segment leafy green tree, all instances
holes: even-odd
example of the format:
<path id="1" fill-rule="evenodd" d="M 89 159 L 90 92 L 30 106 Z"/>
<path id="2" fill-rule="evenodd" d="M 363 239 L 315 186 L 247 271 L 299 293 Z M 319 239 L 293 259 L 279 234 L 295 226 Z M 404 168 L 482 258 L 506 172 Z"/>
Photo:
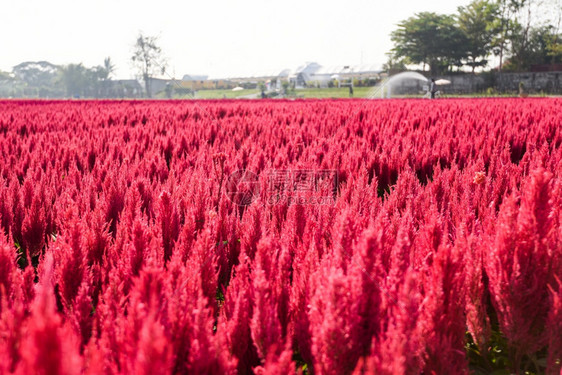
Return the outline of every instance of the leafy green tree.
<path id="1" fill-rule="evenodd" d="M 137 38 L 131 59 L 133 63 L 143 80 L 145 87 L 147 97 L 151 98 L 150 79 L 156 75 L 165 73 L 166 66 L 166 62 L 163 56 L 162 50 L 158 43 L 158 38 L 154 36 L 146 36 L 140 33 Z"/>
<path id="2" fill-rule="evenodd" d="M 513 48 L 519 53 L 504 66 L 504 70 L 521 71 L 529 70 L 533 64 L 545 64 L 560 63 L 562 55 L 553 54 L 552 45 L 552 26 L 543 26 L 541 27 L 531 27 L 528 38 L 523 38 L 522 34 L 512 39 Z"/>
<path id="3" fill-rule="evenodd" d="M 513 31 L 509 39 L 511 56 L 509 62 L 509 68 L 515 70 L 528 70 L 532 64 L 547 64 L 559 61 L 560 56 L 559 37 L 560 25 L 562 18 L 562 9 L 560 1 L 546 0 L 521 0 L 521 4 L 518 8 L 518 12 L 515 16 Z"/>
<path id="4" fill-rule="evenodd" d="M 552 8 L 550 23 L 551 28 L 550 33 L 547 44 L 548 55 L 551 59 L 551 63 L 558 63 L 562 62 L 562 34 L 560 34 L 562 23 L 562 0 L 551 0 L 551 10 Z"/>
<path id="5" fill-rule="evenodd" d="M 105 57 L 103 67 L 104 75 L 103 79 L 105 80 L 109 80 L 113 74 L 115 70 L 115 66 L 111 60 L 111 58 L 109 57 Z"/>
<path id="6" fill-rule="evenodd" d="M 97 66 L 91 69 L 91 84 L 96 88 L 95 97 L 107 97 L 109 94 L 110 84 L 111 78 L 115 70 L 115 66 L 112 61 L 110 57 L 105 57 L 103 65 Z"/>
<path id="7" fill-rule="evenodd" d="M 562 63 L 562 34 L 552 33 L 548 36 L 547 43 L 547 53 L 550 58 L 550 63 Z"/>
<path id="8" fill-rule="evenodd" d="M 67 95 L 71 97 L 82 97 L 86 96 L 86 92 L 88 84 L 89 79 L 88 75 L 88 69 L 82 65 L 82 63 L 77 64 L 68 64 L 62 68 L 61 76 L 61 80 L 66 90 Z"/>
<path id="9" fill-rule="evenodd" d="M 495 36 L 492 41 L 493 51 L 495 55 L 499 56 L 499 71 L 501 74 L 505 55 L 509 52 L 510 42 L 520 27 L 520 24 L 516 16 L 523 7 L 526 0 L 496 0 L 497 14 L 491 28 L 494 32 Z"/>
<path id="10" fill-rule="evenodd" d="M 518 70 L 527 70 L 533 62 L 533 58 L 536 58 L 536 50 L 542 42 L 543 37 L 538 34 L 544 34 L 544 28 L 540 19 L 536 13 L 538 12 L 537 6 L 544 1 L 541 0 L 525 0 L 521 2 L 521 6 L 517 15 L 514 31 L 510 39 L 512 56 L 509 62 Z"/>
<path id="11" fill-rule="evenodd" d="M 17 84 L 18 82 L 14 75 L 8 72 L 0 71 L 0 97 L 14 96 L 17 92 L 19 88 Z"/>
<path id="12" fill-rule="evenodd" d="M 398 57 L 393 53 L 391 52 L 386 54 L 387 56 L 387 61 L 384 65 L 383 63 L 382 69 L 387 72 L 392 72 L 408 70 L 406 66 L 408 62 L 406 58 L 402 57 Z"/>
<path id="13" fill-rule="evenodd" d="M 467 58 L 466 65 L 471 67 L 473 73 L 476 67 L 483 67 L 487 65 L 487 57 L 491 54 L 493 45 L 494 37 L 497 32 L 496 28 L 494 24 L 498 14 L 498 4 L 487 0 L 475 0 L 467 6 L 458 8 L 458 21 L 460 30 L 465 34 L 467 45 Z"/>
<path id="14" fill-rule="evenodd" d="M 26 61 L 14 66 L 12 72 L 16 78 L 24 82 L 29 86 L 34 87 L 51 86 L 54 84 L 59 73 L 60 67 L 46 61 Z"/>
<path id="15" fill-rule="evenodd" d="M 466 36 L 457 25 L 455 18 L 450 15 L 441 15 L 429 12 L 422 12 L 399 23 L 398 29 L 391 33 L 391 39 L 394 43 L 393 53 L 396 58 L 405 57 L 409 63 L 422 64 L 424 72 L 426 64 L 430 66 L 431 73 L 435 75 L 447 71 L 451 66 L 460 65 L 462 59 L 466 58 Z"/>
<path id="16" fill-rule="evenodd" d="M 60 80 L 65 88 L 67 96 L 74 97 L 95 97 L 97 98 L 107 96 L 107 86 L 111 72 L 110 66 L 107 66 L 105 62 L 103 66 L 97 66 L 90 68 L 85 67 L 81 64 L 70 64 L 62 67 Z"/>

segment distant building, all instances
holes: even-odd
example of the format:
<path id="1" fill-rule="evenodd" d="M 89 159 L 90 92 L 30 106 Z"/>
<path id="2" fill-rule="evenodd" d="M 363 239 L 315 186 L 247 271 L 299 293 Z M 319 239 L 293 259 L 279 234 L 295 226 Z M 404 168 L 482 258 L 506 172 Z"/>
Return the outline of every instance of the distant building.
<path id="1" fill-rule="evenodd" d="M 316 73 L 322 69 L 322 66 L 317 63 L 313 62 L 308 62 L 300 66 L 289 74 L 288 79 L 292 83 L 297 87 L 302 87 L 306 86 L 308 82 L 316 81 L 321 77 L 316 77 Z"/>
<path id="2" fill-rule="evenodd" d="M 190 81 L 188 82 L 195 81 L 204 81 L 208 80 L 208 75 L 193 75 L 187 74 L 183 76 L 182 81 Z"/>
<path id="3" fill-rule="evenodd" d="M 303 87 L 312 86 L 327 87 L 330 81 L 340 82 L 345 80 L 349 81 L 353 79 L 380 79 L 380 76 L 383 71 L 375 65 L 323 66 L 315 62 L 308 62 L 292 70 L 290 69 L 285 69 L 280 72 L 270 72 L 263 74 L 257 74 L 252 76 L 232 78 L 231 80 L 242 83 L 256 83 L 260 81 L 271 82 L 271 86 L 279 88 L 281 87 L 280 81 L 288 81 L 296 87 Z"/>
<path id="4" fill-rule="evenodd" d="M 235 82 L 225 79 L 208 79 L 208 76 L 200 75 L 199 76 L 193 75 L 185 75 L 181 81 L 174 81 L 175 89 L 189 89 L 193 91 L 208 89 L 230 89 L 236 86 Z"/>
<path id="5" fill-rule="evenodd" d="M 165 92 L 170 95 L 174 92 L 182 95 L 193 94 L 195 91 L 207 89 L 230 89 L 236 87 L 237 83 L 233 81 L 225 79 L 209 79 L 207 75 L 193 75 L 185 74 L 181 80 L 173 79 L 150 78 L 149 82 L 151 93 L 154 97 L 160 93 Z"/>
<path id="6" fill-rule="evenodd" d="M 150 78 L 150 87 L 152 95 L 156 96 L 160 93 L 165 92 L 170 96 L 172 91 L 178 94 L 192 94 L 196 91 L 208 89 L 231 89 L 237 86 L 255 90 L 259 82 L 265 82 L 268 90 L 281 89 L 281 81 L 288 81 L 297 88 L 313 86 L 322 87 L 327 87 L 331 81 L 339 85 L 358 79 L 379 79 L 382 70 L 373 65 L 327 66 L 323 66 L 315 62 L 308 62 L 292 70 L 288 69 L 243 77 L 214 79 L 202 74 L 185 74 L 181 80 L 173 79 Z"/>
<path id="7" fill-rule="evenodd" d="M 310 62 L 299 67 L 289 75 L 289 81 L 297 87 L 303 87 L 313 85 L 323 87 L 327 86 L 329 81 L 336 81 L 362 79 L 372 78 L 376 79 L 380 78 L 381 69 L 374 65 L 322 66 L 314 62 Z"/>
<path id="8" fill-rule="evenodd" d="M 161 92 L 165 91 L 167 86 L 172 80 L 167 79 L 155 78 L 151 77 L 150 79 L 149 77 L 149 85 L 150 91 L 152 96 L 154 96 L 160 92 Z"/>

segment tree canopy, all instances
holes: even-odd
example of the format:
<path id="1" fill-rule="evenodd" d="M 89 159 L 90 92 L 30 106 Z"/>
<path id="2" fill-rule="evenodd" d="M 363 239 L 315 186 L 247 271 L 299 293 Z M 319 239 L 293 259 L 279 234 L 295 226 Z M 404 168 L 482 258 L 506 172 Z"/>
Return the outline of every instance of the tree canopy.
<path id="1" fill-rule="evenodd" d="M 466 51 L 466 65 L 472 68 L 472 72 L 477 67 L 482 67 L 487 65 L 487 57 L 491 54 L 493 45 L 494 37 L 497 32 L 494 22 L 498 14 L 498 8 L 496 3 L 492 3 L 486 0 L 477 0 L 464 7 L 459 7 L 458 12 L 458 22 L 460 30 L 464 33 L 467 42 Z"/>
<path id="2" fill-rule="evenodd" d="M 405 57 L 409 63 L 420 64 L 424 65 L 429 65 L 432 74 L 440 74 L 447 70 L 452 66 L 458 65 L 465 56 L 466 37 L 457 25 L 454 17 L 449 15 L 441 15 L 429 12 L 423 12 L 415 15 L 402 22 L 398 25 L 398 29 L 391 34 L 391 39 L 395 44 L 393 51 L 397 57 Z"/>
<path id="3" fill-rule="evenodd" d="M 429 65 L 431 74 L 435 75 L 450 71 L 452 67 L 468 66 L 474 72 L 475 68 L 487 66 L 491 55 L 499 56 L 499 70 L 505 65 L 508 70 L 527 70 L 534 64 L 559 63 L 562 58 L 560 27 L 562 16 L 562 9 L 559 5 L 559 0 L 474 0 L 465 7 L 459 7 L 457 14 L 445 15 L 428 12 L 419 13 L 399 23 L 397 29 L 391 33 L 391 39 L 394 44 L 389 61 L 399 61 L 409 64 L 421 64 L 423 71 Z M 552 7 L 551 11 L 546 12 L 547 7 Z"/>

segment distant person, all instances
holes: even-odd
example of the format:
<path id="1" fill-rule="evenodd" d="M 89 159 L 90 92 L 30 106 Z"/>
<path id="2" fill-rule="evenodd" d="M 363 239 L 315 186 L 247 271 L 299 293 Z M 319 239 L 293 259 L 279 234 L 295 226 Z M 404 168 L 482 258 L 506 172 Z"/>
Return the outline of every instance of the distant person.
<path id="1" fill-rule="evenodd" d="M 353 87 L 351 84 L 349 87 L 349 96 L 352 97 L 353 97 Z"/>
<path id="2" fill-rule="evenodd" d="M 519 97 L 524 98 L 528 97 L 528 95 L 526 91 L 525 90 L 523 82 L 519 82 Z"/>
<path id="3" fill-rule="evenodd" d="M 435 95 L 437 91 L 437 86 L 434 78 L 431 78 L 430 89 L 430 91 L 431 99 L 435 99 Z"/>

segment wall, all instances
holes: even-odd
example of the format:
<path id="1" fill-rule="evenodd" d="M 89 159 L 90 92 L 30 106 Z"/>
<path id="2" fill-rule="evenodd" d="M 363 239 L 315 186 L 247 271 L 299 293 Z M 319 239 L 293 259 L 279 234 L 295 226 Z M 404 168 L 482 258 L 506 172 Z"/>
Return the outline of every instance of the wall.
<path id="1" fill-rule="evenodd" d="M 511 73 L 502 73 L 494 72 L 474 75 L 470 74 L 456 75 L 441 77 L 451 81 L 451 85 L 441 86 L 442 93 L 463 93 L 482 92 L 492 87 L 498 91 L 505 92 L 518 92 L 520 82 L 522 82 L 526 92 L 531 93 L 562 94 L 562 72 L 533 72 Z"/>
<path id="2" fill-rule="evenodd" d="M 492 75 L 488 74 L 463 74 L 461 75 L 455 75 L 440 77 L 441 78 L 451 81 L 451 85 L 443 85 L 439 86 L 439 90 L 445 94 L 450 93 L 462 94 L 482 92 L 484 91 L 493 85 Z"/>
<path id="3" fill-rule="evenodd" d="M 501 92 L 519 93 L 519 85 L 522 81 L 525 92 L 529 93 L 562 94 L 562 71 L 560 72 L 538 72 L 504 73 L 500 74 L 496 72 L 492 73 L 491 72 L 478 74 L 461 74 L 441 76 L 435 77 L 438 79 L 444 79 L 449 80 L 451 84 L 439 86 L 439 90 L 444 94 L 458 94 L 485 93 L 489 88 Z M 415 80 L 405 80 L 393 86 L 392 95 L 416 95 L 423 94 L 429 83 Z"/>
<path id="4" fill-rule="evenodd" d="M 533 93 L 538 93 L 542 92 L 550 94 L 562 94 L 562 72 L 527 72 L 525 73 L 502 73 L 501 78 L 498 79 L 498 83 L 503 90 L 514 91 L 519 91 L 519 83 L 522 82 L 526 92 Z"/>

